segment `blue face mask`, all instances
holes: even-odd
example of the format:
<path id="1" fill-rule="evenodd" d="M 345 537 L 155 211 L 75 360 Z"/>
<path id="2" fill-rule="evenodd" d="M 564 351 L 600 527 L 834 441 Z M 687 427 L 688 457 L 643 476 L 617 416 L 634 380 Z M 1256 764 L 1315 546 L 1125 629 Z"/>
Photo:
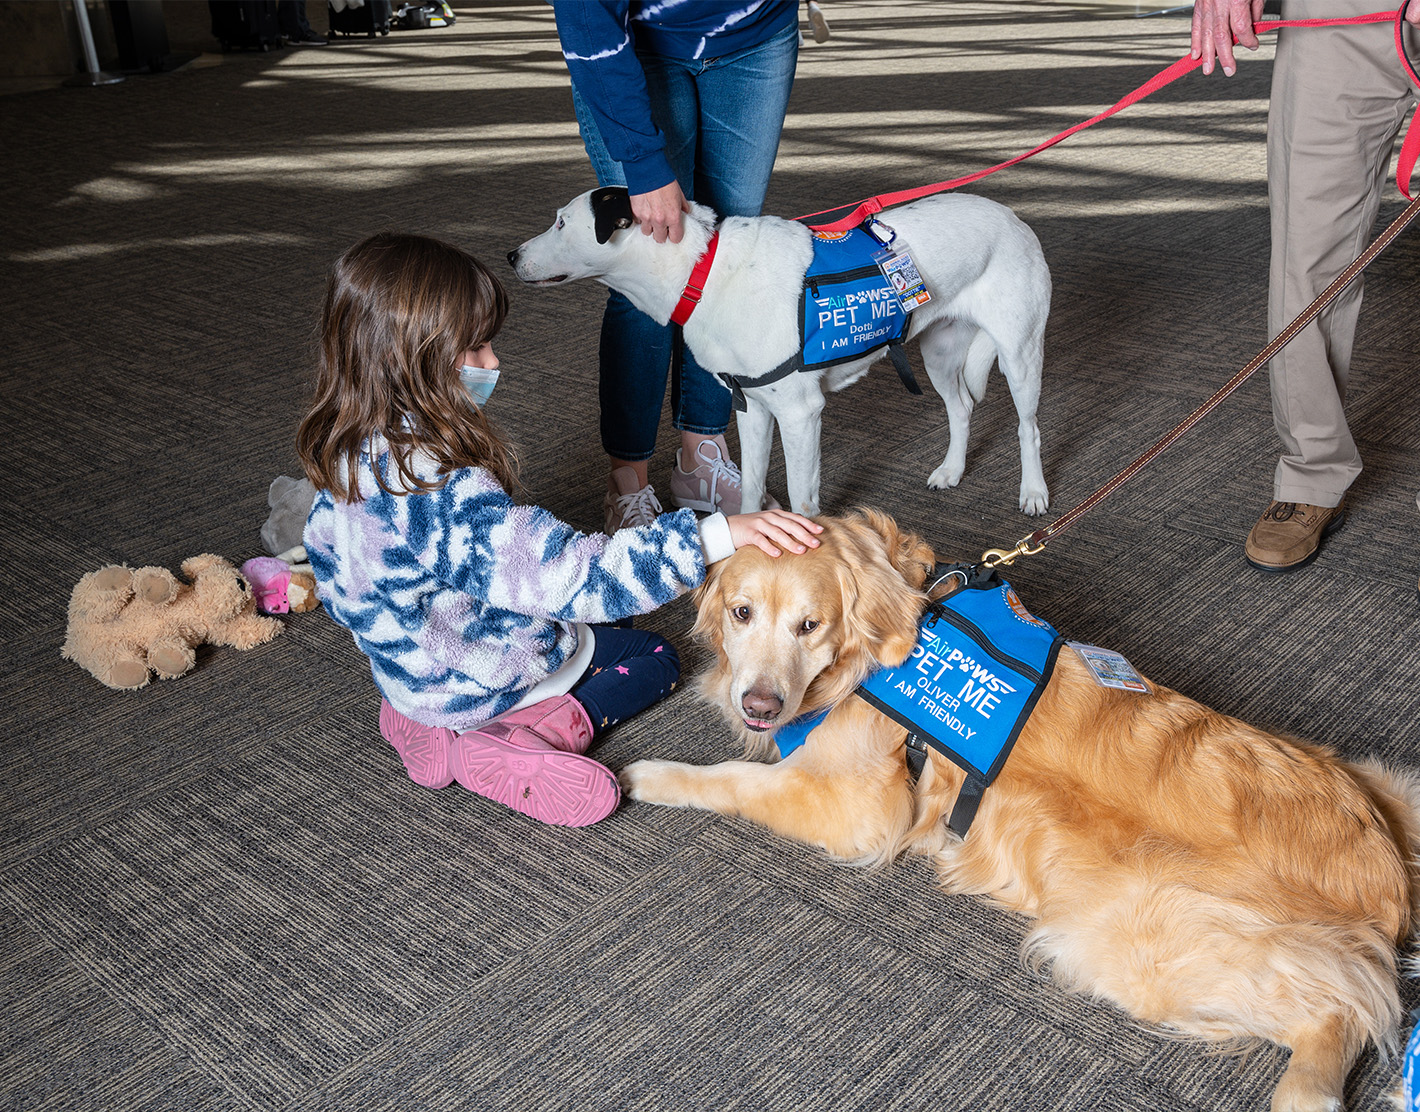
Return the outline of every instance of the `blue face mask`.
<path id="1" fill-rule="evenodd" d="M 488 369 L 467 365 L 458 368 L 462 384 L 476 406 L 480 409 L 485 407 L 493 391 L 499 376 L 499 368 Z"/>

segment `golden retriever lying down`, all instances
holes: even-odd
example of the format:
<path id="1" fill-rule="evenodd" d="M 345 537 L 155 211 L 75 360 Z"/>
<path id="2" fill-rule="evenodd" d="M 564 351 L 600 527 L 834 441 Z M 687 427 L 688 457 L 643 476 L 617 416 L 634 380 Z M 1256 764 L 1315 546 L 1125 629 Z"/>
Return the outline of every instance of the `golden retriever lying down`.
<path id="1" fill-rule="evenodd" d="M 1291 1049 L 1290 1063 L 1273 1096 L 1273 1110 L 1340 1110 L 1346 1076 L 1368 1040 L 1393 1048 L 1401 1012 L 1396 983 L 1397 951 L 1411 931 L 1417 888 L 1413 861 L 1420 782 L 1375 765 L 1350 765 L 1321 747 L 1267 734 L 1155 684 L 1146 695 L 1100 687 L 1072 649 L 1062 648 L 1052 678 L 963 841 L 944 826 L 965 774 L 934 751 L 915 785 L 905 767 L 905 730 L 851 692 L 879 664 L 899 665 L 913 649 L 934 553 L 881 514 L 826 518 L 820 549 L 772 560 L 750 545 L 715 566 L 699 591 L 696 630 L 718 654 L 700 689 L 744 732 L 748 755 L 773 751 L 767 728 L 820 708 L 834 708 L 802 747 L 777 763 L 743 760 L 703 767 L 658 760 L 635 761 L 620 773 L 633 799 L 742 815 L 784 835 L 864 863 L 887 861 L 903 850 L 933 855 L 942 885 L 950 892 L 979 894 L 1036 921 L 1023 946 L 1030 962 L 1050 965 L 1060 985 L 1111 1001 L 1146 1023 L 1214 1041 L 1270 1040 Z"/>

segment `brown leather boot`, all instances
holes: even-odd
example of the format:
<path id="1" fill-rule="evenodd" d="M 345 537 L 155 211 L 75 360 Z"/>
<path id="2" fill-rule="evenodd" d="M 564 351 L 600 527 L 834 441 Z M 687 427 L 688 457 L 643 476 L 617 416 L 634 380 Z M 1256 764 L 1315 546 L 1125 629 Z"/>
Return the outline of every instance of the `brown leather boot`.
<path id="1" fill-rule="evenodd" d="M 1319 553 L 1322 540 L 1342 527 L 1345 521 L 1344 503 L 1335 507 L 1322 507 L 1304 503 L 1278 501 L 1274 500 L 1250 531 L 1245 546 L 1245 555 L 1248 563 L 1262 571 L 1276 573 L 1298 570 L 1312 562 Z"/>

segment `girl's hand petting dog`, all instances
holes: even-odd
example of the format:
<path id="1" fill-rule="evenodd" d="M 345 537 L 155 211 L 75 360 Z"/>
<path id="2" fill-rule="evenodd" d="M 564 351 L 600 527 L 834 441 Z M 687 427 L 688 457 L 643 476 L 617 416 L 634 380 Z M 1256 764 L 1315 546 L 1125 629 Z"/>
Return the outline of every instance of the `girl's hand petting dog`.
<path id="1" fill-rule="evenodd" d="M 726 518 L 736 550 L 752 543 L 771 557 L 779 557 L 781 547 L 799 555 L 820 544 L 816 536 L 824 528 L 807 517 L 786 510 L 766 510 L 754 513 L 733 515 Z"/>

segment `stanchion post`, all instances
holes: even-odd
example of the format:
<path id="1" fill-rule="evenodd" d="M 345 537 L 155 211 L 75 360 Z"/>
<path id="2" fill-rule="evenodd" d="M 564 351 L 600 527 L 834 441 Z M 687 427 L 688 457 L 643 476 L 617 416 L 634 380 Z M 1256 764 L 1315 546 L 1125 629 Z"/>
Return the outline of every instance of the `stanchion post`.
<path id="1" fill-rule="evenodd" d="M 73 76 L 65 81 L 64 85 L 89 87 L 115 84 L 123 81 L 125 77 L 106 72 L 100 69 L 88 16 L 86 0 L 73 0 L 73 7 L 85 58 L 87 72 Z"/>

